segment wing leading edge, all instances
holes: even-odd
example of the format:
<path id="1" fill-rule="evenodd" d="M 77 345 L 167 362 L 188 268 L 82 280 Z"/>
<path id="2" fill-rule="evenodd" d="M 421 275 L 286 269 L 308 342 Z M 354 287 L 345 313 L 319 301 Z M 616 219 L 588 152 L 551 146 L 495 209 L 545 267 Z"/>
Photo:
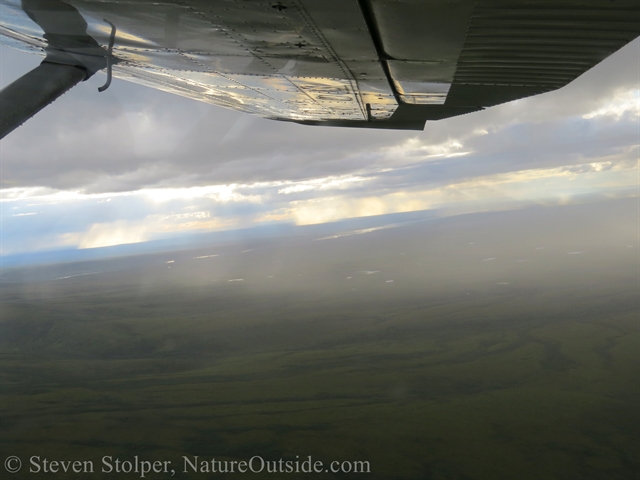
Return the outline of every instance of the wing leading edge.
<path id="1" fill-rule="evenodd" d="M 564 0 L 491 1 L 455 0 L 446 2 L 431 0 L 185 0 L 181 1 L 119 0 L 22 0 L 0 0 L 0 32 L 3 42 L 22 49 L 46 54 L 45 62 L 70 51 L 74 68 L 82 54 L 101 65 L 113 65 L 114 76 L 194 99 L 272 119 L 317 125 L 423 130 L 425 121 L 438 120 L 563 87 L 640 34 L 640 11 L 636 0 L 595 0 L 588 2 Z M 86 25 L 86 31 L 77 34 L 78 15 Z M 40 20 L 55 17 L 55 22 Z"/>

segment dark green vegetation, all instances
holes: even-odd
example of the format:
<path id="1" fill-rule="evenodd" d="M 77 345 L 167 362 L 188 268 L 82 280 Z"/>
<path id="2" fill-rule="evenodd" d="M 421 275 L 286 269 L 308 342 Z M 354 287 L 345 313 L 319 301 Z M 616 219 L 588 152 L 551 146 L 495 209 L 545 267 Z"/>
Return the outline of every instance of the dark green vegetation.
<path id="1" fill-rule="evenodd" d="M 99 473 L 101 456 L 173 461 L 177 478 L 211 478 L 207 474 L 182 474 L 181 455 L 246 460 L 255 454 L 271 460 L 312 457 L 316 460 L 369 460 L 372 473 L 355 477 L 421 479 L 634 479 L 639 472 L 639 377 L 637 224 L 622 220 L 637 218 L 636 200 L 557 208 L 544 208 L 434 220 L 333 239 L 296 238 L 170 254 L 6 272 L 3 279 L 48 278 L 93 273 L 64 279 L 3 283 L 1 337 L 1 456 L 19 455 L 25 464 L 32 454 L 54 460 L 93 460 L 99 472 L 91 476 L 49 475 L 58 478 L 113 478 Z M 251 478 L 334 478 L 330 475 L 247 475 Z"/>

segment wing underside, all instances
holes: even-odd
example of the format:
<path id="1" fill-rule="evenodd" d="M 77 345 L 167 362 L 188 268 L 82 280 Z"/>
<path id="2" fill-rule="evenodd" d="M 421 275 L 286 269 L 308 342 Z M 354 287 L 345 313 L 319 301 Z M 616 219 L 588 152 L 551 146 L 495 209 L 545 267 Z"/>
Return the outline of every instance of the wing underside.
<path id="1" fill-rule="evenodd" d="M 532 1 L 330 0 L 190 0 L 180 1 L 116 0 L 69 0 L 64 2 L 77 10 L 87 23 L 86 34 L 106 50 L 114 25 L 113 76 L 205 102 L 269 118 L 308 124 L 389 128 L 422 129 L 426 120 L 438 120 L 562 87 L 640 34 L 640 16 L 637 1 Z M 24 50 L 43 53 L 53 32 L 45 32 L 26 8 L 46 10 L 47 1 L 0 0 L 0 32 L 3 42 Z"/>

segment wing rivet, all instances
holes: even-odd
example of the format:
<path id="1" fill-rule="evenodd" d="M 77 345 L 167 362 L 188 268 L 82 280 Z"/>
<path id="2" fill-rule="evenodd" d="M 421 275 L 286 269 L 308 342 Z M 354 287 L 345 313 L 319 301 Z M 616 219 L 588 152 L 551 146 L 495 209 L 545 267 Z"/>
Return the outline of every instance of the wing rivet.
<path id="1" fill-rule="evenodd" d="M 281 12 L 287 9 L 287 7 L 279 3 L 272 5 L 271 7 Z"/>

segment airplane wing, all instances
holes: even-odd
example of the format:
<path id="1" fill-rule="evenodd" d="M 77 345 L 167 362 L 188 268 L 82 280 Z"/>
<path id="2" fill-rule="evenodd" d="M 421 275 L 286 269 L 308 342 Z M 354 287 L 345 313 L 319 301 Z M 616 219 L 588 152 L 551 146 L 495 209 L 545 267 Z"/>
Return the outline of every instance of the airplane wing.
<path id="1" fill-rule="evenodd" d="M 0 92 L 2 137 L 81 80 L 104 68 L 113 76 L 208 103 L 269 118 L 306 124 L 423 130 L 426 120 L 438 120 L 561 88 L 617 50 L 640 35 L 640 8 L 637 0 L 511 0 L 87 0 L 0 0 L 0 36 L 3 42 L 20 49 L 45 55 L 44 68 L 7 92 Z M 44 94 L 42 83 L 52 84 Z"/>

